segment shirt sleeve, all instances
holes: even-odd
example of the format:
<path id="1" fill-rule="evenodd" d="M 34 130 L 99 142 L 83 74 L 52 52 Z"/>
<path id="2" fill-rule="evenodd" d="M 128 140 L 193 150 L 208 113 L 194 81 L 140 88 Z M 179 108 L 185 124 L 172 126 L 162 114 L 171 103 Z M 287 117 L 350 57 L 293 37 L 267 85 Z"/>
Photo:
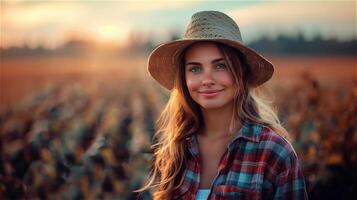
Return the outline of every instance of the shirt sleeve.
<path id="1" fill-rule="evenodd" d="M 303 175 L 299 165 L 298 159 L 296 154 L 293 150 L 286 158 L 284 164 L 283 170 L 276 178 L 277 187 L 275 191 L 274 198 L 274 200 L 301 200 L 308 199 L 307 190 L 306 192 L 306 187 Z"/>

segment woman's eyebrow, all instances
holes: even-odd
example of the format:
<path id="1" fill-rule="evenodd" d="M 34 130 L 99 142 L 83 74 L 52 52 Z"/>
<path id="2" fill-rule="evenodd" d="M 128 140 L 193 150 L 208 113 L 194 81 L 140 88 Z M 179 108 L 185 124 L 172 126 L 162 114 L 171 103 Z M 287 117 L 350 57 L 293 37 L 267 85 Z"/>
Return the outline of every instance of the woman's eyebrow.
<path id="1" fill-rule="evenodd" d="M 189 62 L 184 65 L 201 65 L 201 63 L 197 62 Z M 222 58 L 217 58 L 211 61 L 212 64 L 220 61 L 225 60 Z"/>

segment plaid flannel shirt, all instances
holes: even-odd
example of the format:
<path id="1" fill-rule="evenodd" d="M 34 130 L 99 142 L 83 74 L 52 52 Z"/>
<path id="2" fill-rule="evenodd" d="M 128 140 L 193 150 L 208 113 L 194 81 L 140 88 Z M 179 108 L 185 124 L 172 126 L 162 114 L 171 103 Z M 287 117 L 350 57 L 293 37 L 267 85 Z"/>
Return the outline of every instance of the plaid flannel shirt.
<path id="1" fill-rule="evenodd" d="M 208 199 L 212 199 L 216 200 L 223 199 L 287 199 L 291 200 L 296 199 L 308 199 L 304 178 L 299 166 L 297 155 L 291 145 L 282 137 L 270 129 L 255 123 L 244 121 L 243 126 L 231 142 L 228 144 L 226 152 L 222 155 L 218 169 L 218 173 L 213 181 Z M 196 133 L 187 138 L 188 155 L 184 172 L 184 182 L 179 188 L 173 191 L 172 199 L 194 200 L 199 187 L 200 175 L 200 159 L 199 146 Z"/>

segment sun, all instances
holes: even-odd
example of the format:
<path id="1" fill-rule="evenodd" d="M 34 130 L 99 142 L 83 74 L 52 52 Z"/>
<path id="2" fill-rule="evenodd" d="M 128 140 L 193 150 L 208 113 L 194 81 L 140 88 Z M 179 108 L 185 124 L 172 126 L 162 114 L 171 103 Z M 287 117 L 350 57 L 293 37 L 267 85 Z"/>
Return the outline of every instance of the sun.
<path id="1" fill-rule="evenodd" d="M 119 28 L 118 26 L 108 25 L 102 25 L 104 26 L 99 26 L 96 30 L 97 34 L 95 34 L 99 37 L 97 37 L 98 41 L 103 42 L 111 42 L 116 41 L 114 42 L 123 41 L 124 39 L 126 34 L 124 30 Z"/>

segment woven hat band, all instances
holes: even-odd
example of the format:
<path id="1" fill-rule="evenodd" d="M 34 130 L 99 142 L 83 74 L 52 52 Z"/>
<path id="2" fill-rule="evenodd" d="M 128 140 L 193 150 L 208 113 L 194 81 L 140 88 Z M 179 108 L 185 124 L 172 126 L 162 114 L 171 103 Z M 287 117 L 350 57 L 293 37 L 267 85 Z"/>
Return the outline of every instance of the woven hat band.
<path id="1" fill-rule="evenodd" d="M 187 26 L 184 36 L 185 39 L 206 38 L 212 39 L 216 38 L 220 38 L 227 39 L 243 43 L 238 26 L 233 19 L 226 15 L 221 13 L 202 11 L 204 12 L 199 12 L 192 16 L 191 20 Z"/>

